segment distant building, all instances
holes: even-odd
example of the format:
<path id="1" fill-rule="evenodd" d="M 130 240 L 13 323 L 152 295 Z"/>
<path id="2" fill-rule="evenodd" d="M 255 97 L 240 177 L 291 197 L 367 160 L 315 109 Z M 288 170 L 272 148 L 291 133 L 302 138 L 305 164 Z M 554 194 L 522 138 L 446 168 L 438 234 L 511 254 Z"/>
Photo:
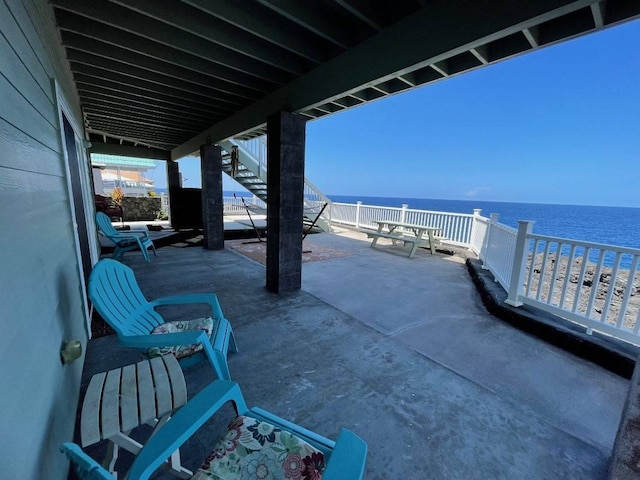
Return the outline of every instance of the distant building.
<path id="1" fill-rule="evenodd" d="M 91 154 L 91 161 L 93 169 L 94 185 L 95 193 L 105 195 L 110 195 L 113 190 L 120 185 L 125 195 L 130 196 L 145 196 L 154 191 L 154 181 L 145 176 L 146 172 L 157 168 L 157 163 L 153 160 L 120 156 L 100 154 Z"/>

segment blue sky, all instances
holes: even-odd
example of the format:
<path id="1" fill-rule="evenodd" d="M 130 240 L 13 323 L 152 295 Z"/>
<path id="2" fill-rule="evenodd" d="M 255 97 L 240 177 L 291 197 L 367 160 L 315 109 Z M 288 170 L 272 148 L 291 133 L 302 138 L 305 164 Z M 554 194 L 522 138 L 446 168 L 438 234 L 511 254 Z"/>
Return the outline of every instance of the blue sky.
<path id="1" fill-rule="evenodd" d="M 310 122 L 307 127 L 306 176 L 326 194 L 541 203 L 627 206 L 640 207 L 640 28 L 639 20 L 528 54 L 485 68 Z M 199 159 L 180 161 L 186 186 L 199 186 Z M 225 181 L 225 190 L 234 190 L 233 181 Z"/>

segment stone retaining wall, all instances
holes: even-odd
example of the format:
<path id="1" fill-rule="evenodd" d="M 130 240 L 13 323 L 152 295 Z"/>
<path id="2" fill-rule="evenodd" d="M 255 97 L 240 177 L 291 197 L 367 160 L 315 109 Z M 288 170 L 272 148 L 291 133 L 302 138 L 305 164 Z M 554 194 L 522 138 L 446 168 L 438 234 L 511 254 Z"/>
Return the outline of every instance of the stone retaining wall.
<path id="1" fill-rule="evenodd" d="M 123 199 L 123 206 L 125 221 L 151 221 L 156 219 L 158 213 L 161 209 L 161 201 L 160 197 L 129 197 L 125 196 Z"/>

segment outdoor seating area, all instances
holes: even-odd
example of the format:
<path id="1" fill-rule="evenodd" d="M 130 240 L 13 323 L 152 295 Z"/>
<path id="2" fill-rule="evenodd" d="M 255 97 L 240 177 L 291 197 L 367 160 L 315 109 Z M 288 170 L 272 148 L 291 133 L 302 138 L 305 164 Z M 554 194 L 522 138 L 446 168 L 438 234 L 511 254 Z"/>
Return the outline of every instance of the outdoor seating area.
<path id="1" fill-rule="evenodd" d="M 397 242 L 401 242 L 406 246 L 407 244 L 411 245 L 408 257 L 413 259 L 419 246 L 428 247 L 433 255 L 442 238 L 442 229 L 429 227 L 422 225 L 418 225 L 401 222 L 385 221 L 376 221 L 378 227 L 375 232 L 367 232 L 367 236 L 373 239 L 371 245 L 372 248 L 376 246 L 379 239 L 382 238 L 391 240 L 392 244 L 396 245 Z"/>
<path id="2" fill-rule="evenodd" d="M 123 345 L 140 349 L 152 357 L 170 354 L 182 360 L 184 365 L 189 365 L 201 357 L 206 357 L 213 367 L 219 378 L 229 380 L 230 376 L 226 358 L 229 347 L 234 352 L 238 352 L 230 323 L 224 316 L 216 295 L 212 293 L 175 295 L 148 301 L 139 289 L 132 269 L 115 260 L 102 259 L 94 267 L 90 276 L 89 287 L 89 296 L 94 306 L 101 316 L 117 333 L 119 340 Z M 155 309 L 162 306 L 195 304 L 206 304 L 210 309 L 209 316 L 197 318 L 184 318 L 175 322 L 166 322 Z"/>
<path id="3" fill-rule="evenodd" d="M 605 478 L 628 386 L 628 380 L 511 327 L 487 313 L 461 258 L 419 248 L 411 262 L 406 256 L 388 255 L 371 248 L 365 234 L 346 230 L 335 234 L 320 234 L 313 237 L 314 244 L 350 254 L 303 264 L 303 290 L 287 295 L 275 295 L 264 289 L 264 266 L 229 247 L 216 252 L 199 248 L 163 248 L 154 262 L 147 264 L 140 255 L 125 256 L 123 262 L 132 268 L 141 292 L 147 298 L 214 292 L 241 350 L 227 358 L 232 381 L 240 385 L 245 401 L 328 439 L 339 439 L 341 429 L 348 429 L 368 445 L 364 479 L 408 478 L 417 471 L 429 473 L 428 478 Z M 83 375 L 83 394 L 94 374 L 138 363 L 144 358 L 138 349 L 123 346 L 114 334 L 89 341 Z M 181 466 L 196 472 L 234 416 L 225 405 L 217 416 L 196 432 L 180 448 Z M 206 398 L 221 385 L 207 361 L 183 369 L 189 405 L 202 392 Z M 160 308 L 165 321 L 202 317 L 211 313 L 207 305 L 192 304 Z M 90 459 L 103 460 L 109 443 L 103 441 L 83 448 Z M 116 463 L 116 471 L 128 471 L 134 455 L 122 451 Z M 132 437 L 148 435 L 151 426 L 133 430 Z M 169 456 L 176 448 L 172 442 L 158 458 Z"/>
<path id="4" fill-rule="evenodd" d="M 145 260 L 149 263 L 150 259 L 147 249 L 151 249 L 156 256 L 156 248 L 147 231 L 148 230 L 137 230 L 119 231 L 112 225 L 111 220 L 104 212 L 96 212 L 96 221 L 99 231 L 110 240 L 114 243 L 113 258 L 117 259 L 122 257 L 127 251 L 140 250 Z"/>
<path id="5" fill-rule="evenodd" d="M 248 408 L 238 383 L 216 380 L 206 387 L 188 402 L 184 404 L 182 387 L 179 393 L 181 403 L 172 407 L 170 402 L 156 423 L 147 443 L 143 446 L 120 432 L 108 437 L 116 446 L 109 445 L 109 472 L 71 443 L 66 443 L 62 449 L 68 456 L 82 480 L 109 478 L 109 474 L 118 475 L 114 468 L 117 457 L 117 443 L 126 446 L 136 457 L 126 477 L 133 480 L 150 478 L 158 468 L 167 462 L 172 473 L 180 478 L 199 480 L 213 477 L 232 480 L 239 478 L 302 478 L 314 478 L 359 480 L 363 477 L 367 448 L 366 443 L 345 428 L 341 431 L 336 442 L 332 441 L 259 408 Z M 224 436 L 216 443 L 195 474 L 180 465 L 179 447 L 227 403 L 232 403 L 235 413 Z M 180 374 L 178 379 L 173 355 L 167 355 L 165 362 L 173 373 L 171 380 L 179 380 L 178 385 L 185 386 Z M 132 399 L 123 391 L 120 408 L 115 409 L 115 415 L 121 414 L 124 423 L 127 409 L 135 413 L 135 409 L 125 408 L 124 403 Z M 149 412 L 149 405 L 139 402 L 140 412 Z M 101 423 L 118 423 L 118 419 L 108 416 Z M 83 441 L 90 434 L 91 428 L 83 428 Z M 156 400 L 163 397 L 156 390 Z M 85 423 L 85 408 L 83 407 L 83 427 Z M 134 420 L 128 427 L 138 426 Z M 88 408 L 91 412 L 92 419 L 95 408 Z M 94 384 L 95 375 L 89 388 Z M 123 390 L 127 384 L 123 380 Z"/>

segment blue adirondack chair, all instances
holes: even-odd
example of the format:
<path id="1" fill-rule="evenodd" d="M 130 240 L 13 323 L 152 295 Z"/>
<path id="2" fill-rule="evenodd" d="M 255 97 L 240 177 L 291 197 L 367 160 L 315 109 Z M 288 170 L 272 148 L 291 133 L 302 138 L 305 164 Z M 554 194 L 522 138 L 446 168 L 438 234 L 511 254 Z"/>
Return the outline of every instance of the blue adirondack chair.
<path id="1" fill-rule="evenodd" d="M 224 478 L 224 470 L 215 470 L 216 456 L 222 465 L 229 461 L 230 454 L 234 460 L 248 453 L 235 468 L 243 468 L 243 462 L 252 463 L 254 468 L 262 461 L 267 465 L 273 454 L 261 457 L 268 460 L 257 460 L 261 455 L 253 455 L 273 445 L 285 461 L 283 444 L 298 452 L 306 452 L 301 440 L 321 453 L 319 458 L 316 453 L 298 460 L 299 464 L 313 458 L 313 465 L 325 465 L 322 480 L 359 480 L 363 478 L 368 445 L 359 437 L 347 429 L 342 429 L 335 442 L 259 408 L 248 409 L 238 383 L 217 380 L 206 387 L 179 410 L 174 415 L 144 446 L 135 459 L 128 474 L 128 480 L 146 480 L 182 445 L 227 402 L 231 402 L 240 416 L 230 423 L 229 435 L 223 437 L 214 448 L 214 453 L 206 459 L 203 469 L 210 469 L 220 475 L 213 478 Z M 72 461 L 84 471 L 94 472 L 97 464 L 83 453 L 76 444 L 64 444 L 63 450 Z M 81 479 L 101 480 L 106 477 L 79 473 Z M 239 427 L 239 419 L 248 419 L 251 426 L 246 431 Z M 198 471 L 193 478 L 209 478 L 204 472 Z M 243 447 L 233 452 L 238 443 L 242 443 Z M 107 470 L 101 469 L 102 476 Z"/>
<path id="2" fill-rule="evenodd" d="M 96 212 L 96 222 L 100 231 L 115 244 L 112 258 L 120 258 L 125 252 L 139 249 L 147 262 L 151 261 L 147 249 L 152 248 L 154 255 L 157 255 L 155 247 L 146 230 L 137 230 L 119 231 L 112 225 L 111 220 L 107 215 L 102 212 Z"/>
<path id="3" fill-rule="evenodd" d="M 237 348 L 230 323 L 224 316 L 216 295 L 212 293 L 187 294 L 165 297 L 150 301 L 145 298 L 138 285 L 132 269 L 116 260 L 102 259 L 94 266 L 89 279 L 89 297 L 95 308 L 105 321 L 115 330 L 122 345 L 140 349 L 146 353 L 151 349 L 157 349 L 156 354 L 174 353 L 178 357 L 182 367 L 187 367 L 204 358 L 208 358 L 219 378 L 229 380 L 230 376 L 227 360 L 228 349 L 237 353 Z M 166 322 L 154 308 L 160 306 L 199 303 L 208 304 L 212 309 L 211 335 L 204 330 L 191 328 L 200 328 L 202 321 L 180 322 L 180 333 L 151 334 L 153 330 L 160 326 L 166 331 L 174 322 Z M 201 349 L 196 352 L 196 345 L 202 345 Z"/>

